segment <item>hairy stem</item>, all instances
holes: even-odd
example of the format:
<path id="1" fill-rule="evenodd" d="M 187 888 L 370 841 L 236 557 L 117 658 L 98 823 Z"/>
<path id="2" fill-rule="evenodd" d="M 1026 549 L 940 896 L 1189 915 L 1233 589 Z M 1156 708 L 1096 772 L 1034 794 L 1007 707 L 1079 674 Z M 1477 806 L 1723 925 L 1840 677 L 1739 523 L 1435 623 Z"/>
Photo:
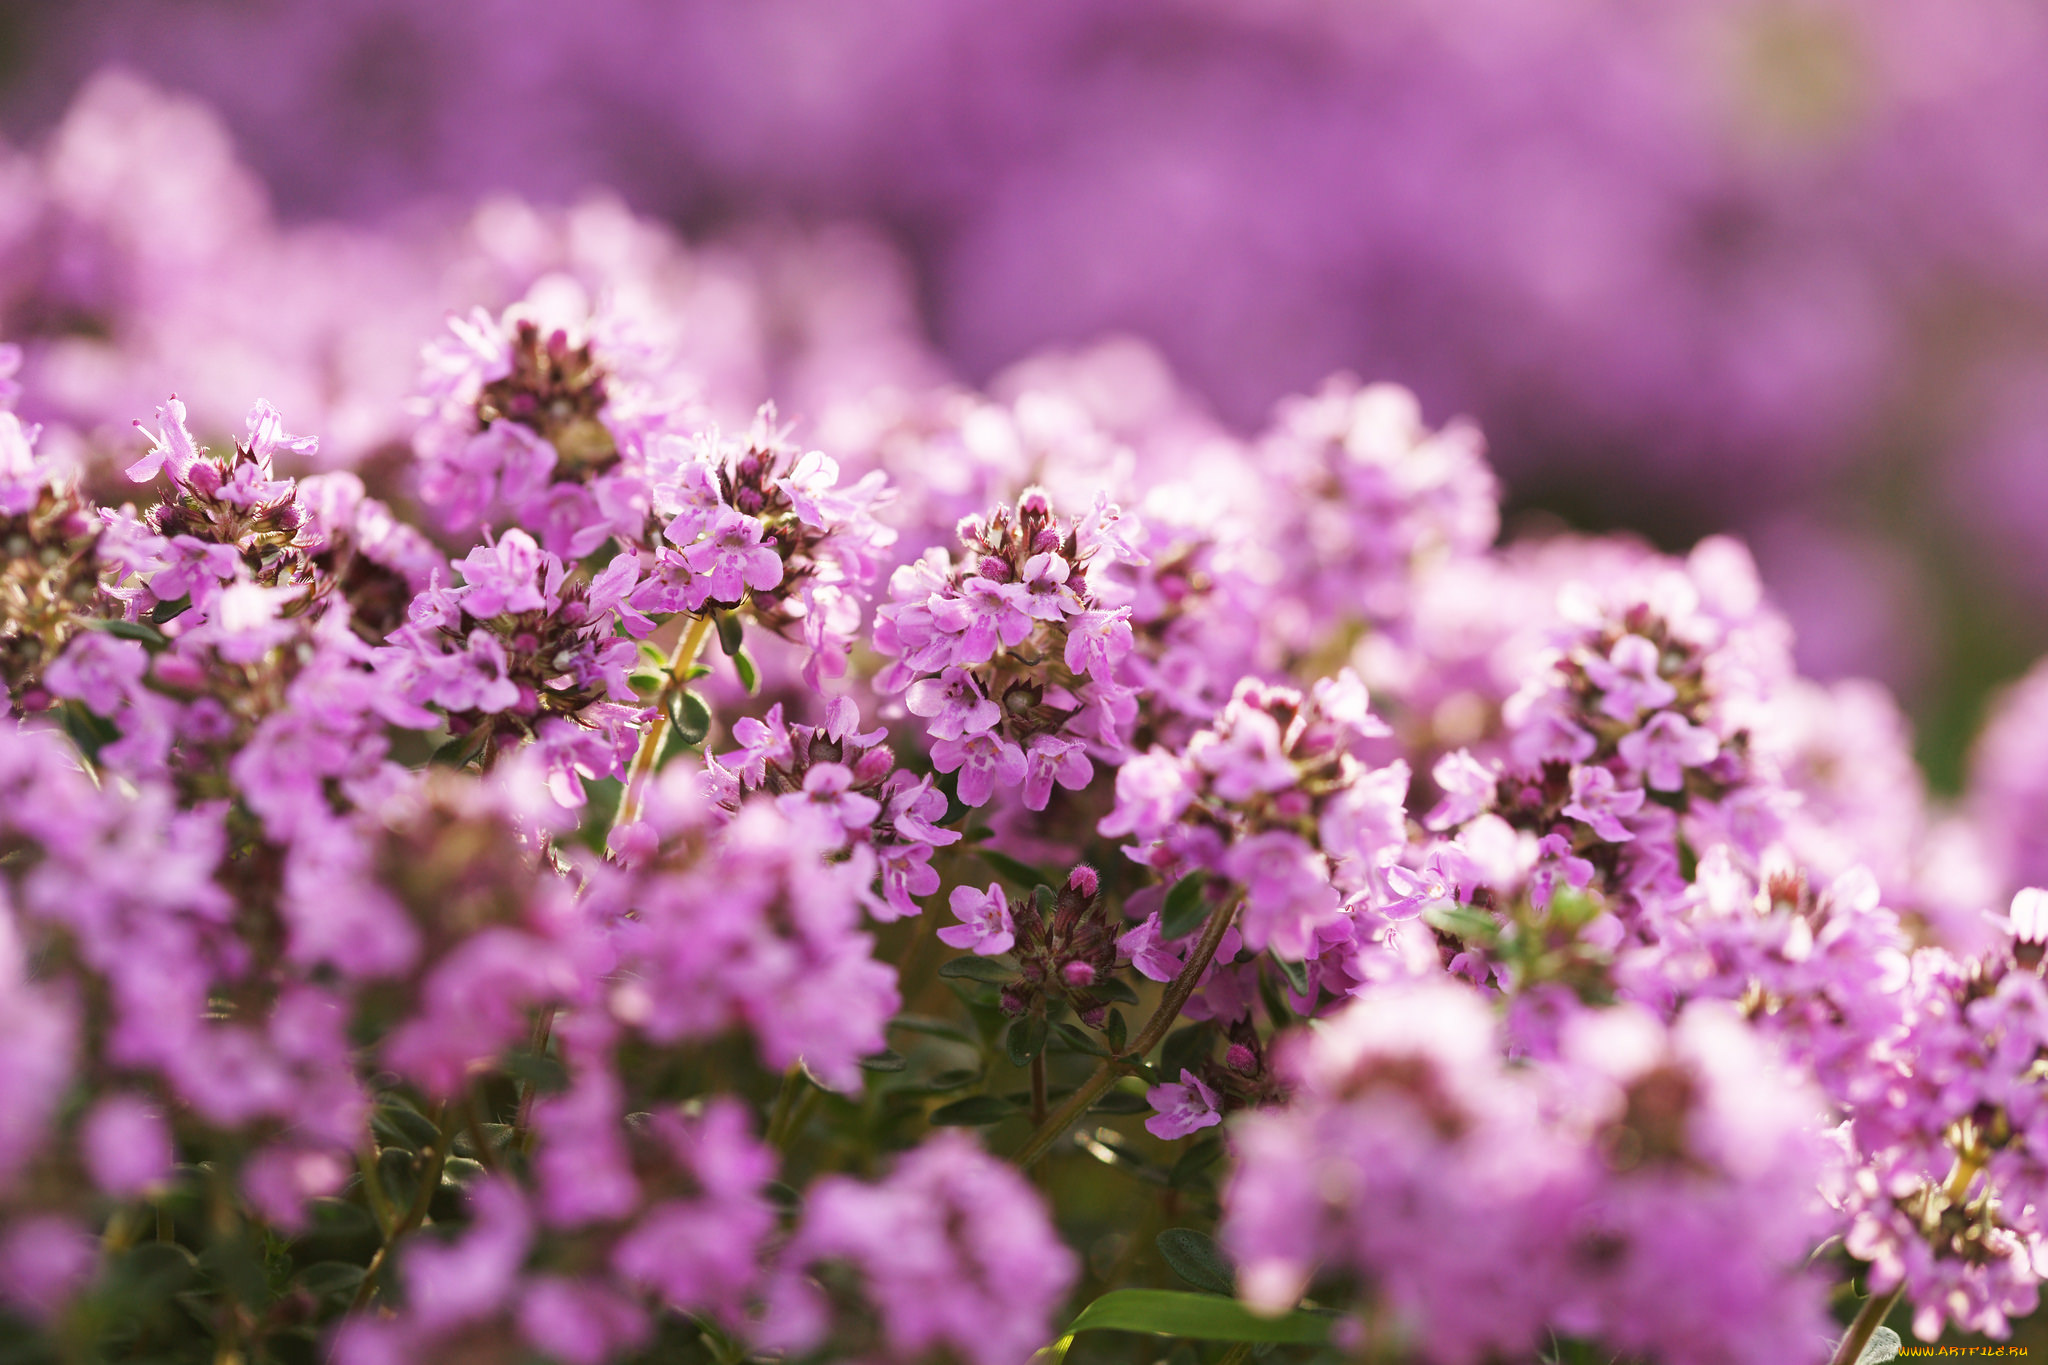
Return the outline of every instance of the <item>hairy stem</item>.
<path id="1" fill-rule="evenodd" d="M 438 1135 L 434 1143 L 424 1154 L 427 1164 L 412 1202 L 402 1217 L 390 1229 L 366 1269 L 349 1309 L 353 1313 L 365 1307 L 376 1294 L 379 1273 L 398 1243 L 425 1221 L 434 1194 L 440 1185 L 456 1119 L 454 1104 L 443 1104 L 437 1117 Z"/>
<path id="2" fill-rule="evenodd" d="M 1128 1068 L 1127 1058 L 1142 1058 L 1167 1035 L 1214 957 L 1237 912 L 1238 902 L 1234 898 L 1228 909 L 1213 913 L 1179 974 L 1168 985 L 1157 1009 L 1123 1053 L 1109 1058 L 1036 1129 L 1016 1155 L 1017 1164 L 1027 1167 L 1036 1162 L 1051 1146 Z"/>
<path id="3" fill-rule="evenodd" d="M 708 614 L 693 619 L 680 638 L 668 662 L 666 679 L 653 701 L 656 715 L 642 741 L 629 768 L 625 786 L 613 825 L 616 829 L 636 821 L 644 805 L 646 793 L 669 735 L 671 702 L 683 687 L 713 627 L 713 618 Z"/>
<path id="4" fill-rule="evenodd" d="M 656 713 L 633 758 L 611 827 L 614 832 L 638 819 L 671 728 L 670 709 L 676 694 L 684 687 L 714 624 L 711 614 L 693 618 L 670 654 L 662 687 L 652 701 Z M 534 1086 L 529 1082 L 522 1084 L 509 1149 L 524 1152 L 530 1147 L 531 1111 L 537 1094 Z M 551 1005 L 543 1009 L 534 1034 L 536 1051 L 544 1051 L 552 1028 L 556 1008 Z"/>
<path id="5" fill-rule="evenodd" d="M 1830 1365 L 1856 1365 L 1871 1338 L 1903 1296 L 1906 1285 L 1903 1280 L 1888 1293 L 1867 1298 L 1832 1355 Z M 1982 1157 L 1966 1154 L 1960 1157 L 1943 1191 L 1948 1204 L 1961 1202 L 1982 1166 Z"/>

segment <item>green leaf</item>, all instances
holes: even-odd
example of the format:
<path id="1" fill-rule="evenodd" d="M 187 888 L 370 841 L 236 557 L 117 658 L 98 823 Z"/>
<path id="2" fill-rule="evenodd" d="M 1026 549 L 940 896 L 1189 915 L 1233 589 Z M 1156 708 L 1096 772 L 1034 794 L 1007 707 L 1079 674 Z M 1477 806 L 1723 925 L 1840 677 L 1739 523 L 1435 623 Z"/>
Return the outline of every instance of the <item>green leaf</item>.
<path id="1" fill-rule="evenodd" d="M 724 611 L 714 613 L 714 620 L 721 648 L 728 656 L 736 655 L 743 647 L 744 629 L 743 624 L 736 613 Z"/>
<path id="2" fill-rule="evenodd" d="M 1162 911 L 1160 935 L 1162 939 L 1176 939 L 1195 931 L 1206 917 L 1208 907 L 1203 893 L 1208 881 L 1208 873 L 1198 871 L 1184 876 L 1168 891 Z"/>
<path id="3" fill-rule="evenodd" d="M 1309 981 L 1304 964 L 1286 960 L 1274 953 L 1269 956 L 1285 978 L 1291 990 L 1298 996 L 1305 996 L 1309 994 Z"/>
<path id="4" fill-rule="evenodd" d="M 946 1020 L 917 1015 L 903 1014 L 896 1017 L 890 1021 L 887 1027 L 959 1041 L 973 1046 L 977 1041 L 971 1032 L 962 1026 Z"/>
<path id="5" fill-rule="evenodd" d="M 881 1052 L 860 1059 L 859 1064 L 864 1071 L 883 1073 L 901 1072 L 906 1068 L 907 1060 L 893 1050 L 886 1049 Z"/>
<path id="6" fill-rule="evenodd" d="M 189 595 L 170 601 L 159 602 L 149 613 L 150 620 L 158 625 L 175 619 L 191 608 L 191 601 Z"/>
<path id="7" fill-rule="evenodd" d="M 1096 999 L 1134 1005 L 1139 1004 L 1139 998 L 1133 988 L 1125 981 L 1116 977 L 1106 977 L 1089 986 L 1086 993 Z"/>
<path id="8" fill-rule="evenodd" d="M 1235 1293 L 1235 1270 L 1211 1236 L 1193 1229 L 1173 1228 L 1161 1232 L 1155 1240 L 1161 1254 L 1177 1275 L 1194 1287 L 1209 1293 L 1230 1296 Z"/>
<path id="9" fill-rule="evenodd" d="M 418 1151 L 435 1145 L 440 1137 L 438 1126 L 424 1115 L 400 1103 L 386 1102 L 373 1111 L 371 1122 L 373 1130 L 387 1147 L 398 1147 L 407 1151 Z"/>
<path id="10" fill-rule="evenodd" d="M 1063 1021 L 1053 1026 L 1054 1031 L 1062 1042 L 1077 1051 L 1096 1056 L 1108 1056 L 1107 1051 L 1088 1033 L 1074 1024 Z"/>
<path id="11" fill-rule="evenodd" d="M 710 729 L 711 717 L 708 707 L 696 694 L 685 689 L 679 689 L 671 699 L 669 713 L 675 736 L 686 746 L 694 748 L 703 743 Z"/>
<path id="12" fill-rule="evenodd" d="M 650 673 L 660 677 L 666 677 L 668 668 L 667 655 L 657 647 L 645 640 L 637 643 L 637 655 L 640 663 L 635 673 Z"/>
<path id="13" fill-rule="evenodd" d="M 523 1049 L 511 1053 L 505 1058 L 504 1069 L 514 1079 L 529 1084 L 540 1094 L 558 1093 L 568 1089 L 569 1079 L 566 1068 L 559 1058 L 547 1053 Z"/>
<path id="14" fill-rule="evenodd" d="M 1297 1309 L 1277 1317 L 1260 1317 L 1232 1299 L 1206 1294 L 1150 1289 L 1118 1289 L 1105 1294 L 1086 1307 L 1068 1327 L 1067 1338 L 1087 1330 L 1118 1330 L 1210 1341 L 1319 1345 L 1327 1342 L 1335 1317 Z"/>
<path id="15" fill-rule="evenodd" d="M 1044 1014 L 1033 1012 L 1013 1021 L 1006 1037 L 1006 1048 L 1012 1064 L 1019 1067 L 1027 1066 L 1044 1048 L 1048 1030 L 1047 1022 Z"/>
<path id="16" fill-rule="evenodd" d="M 890 1088 L 890 1094 L 909 1098 L 940 1095 L 963 1089 L 982 1081 L 984 1073 L 977 1068 L 942 1070 L 921 1083 L 898 1084 Z"/>
<path id="17" fill-rule="evenodd" d="M 1108 1012 L 1105 1031 L 1106 1039 L 1110 1053 L 1121 1054 L 1126 1046 L 1127 1038 L 1126 1022 L 1120 1010 L 1112 1009 Z"/>
<path id="18" fill-rule="evenodd" d="M 359 1284 L 365 1273 L 363 1267 L 341 1261 L 323 1261 L 306 1267 L 297 1277 L 297 1284 L 318 1299 L 353 1291 Z"/>
<path id="19" fill-rule="evenodd" d="M 1423 912 L 1423 920 L 1432 927 L 1462 940 L 1485 944 L 1490 943 L 1498 936 L 1498 926 L 1491 916 L 1467 906 L 1441 901 Z"/>
<path id="20" fill-rule="evenodd" d="M 1161 1050 L 1160 1068 L 1168 1077 L 1177 1080 L 1182 1069 L 1191 1069 L 1209 1056 L 1212 1044 L 1213 1029 L 1206 1021 L 1182 1027 L 1169 1034 Z"/>
<path id="21" fill-rule="evenodd" d="M 743 648 L 731 654 L 736 673 L 742 686 L 748 695 L 756 695 L 759 690 L 759 678 L 757 669 L 750 656 Z"/>
<path id="22" fill-rule="evenodd" d="M 1057 901 L 1057 893 L 1050 887 L 1042 883 L 1033 887 L 1029 904 L 1031 909 L 1042 923 L 1048 919 Z"/>
<path id="23" fill-rule="evenodd" d="M 969 955 L 951 959 L 938 966 L 937 975 L 942 978 L 972 980 L 992 984 L 1006 984 L 1016 979 L 1018 972 L 1016 965 L 1003 959 Z"/>
<path id="24" fill-rule="evenodd" d="M 98 629 L 105 633 L 119 638 L 141 642 L 153 650 L 165 647 L 169 642 L 166 636 L 149 624 L 119 620 L 96 620 L 85 623 L 90 627 Z"/>
<path id="25" fill-rule="evenodd" d="M 1211 1135 L 1196 1140 L 1182 1153 L 1169 1174 L 1169 1184 L 1175 1189 L 1185 1189 L 1195 1183 L 1207 1169 L 1221 1159 L 1225 1150 L 1221 1140 Z"/>
<path id="26" fill-rule="evenodd" d="M 1019 1110 L 1014 1103 L 999 1096 L 985 1094 L 967 1097 L 941 1107 L 929 1116 L 928 1122 L 935 1126 L 981 1126 L 999 1122 L 1016 1114 Z"/>

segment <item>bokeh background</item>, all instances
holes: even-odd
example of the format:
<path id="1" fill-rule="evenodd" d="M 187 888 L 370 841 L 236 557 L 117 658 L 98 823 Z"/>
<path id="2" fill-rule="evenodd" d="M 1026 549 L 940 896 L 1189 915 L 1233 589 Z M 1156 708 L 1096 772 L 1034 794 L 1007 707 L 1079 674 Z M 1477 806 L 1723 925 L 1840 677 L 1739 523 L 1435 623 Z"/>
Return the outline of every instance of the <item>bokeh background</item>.
<path id="1" fill-rule="evenodd" d="M 836 385 L 989 380 L 1035 350 L 1117 335 L 1141 339 L 1215 422 L 1248 431 L 1280 397 L 1341 368 L 1414 386 L 1432 419 L 1477 417 L 1523 524 L 1632 529 L 1669 548 L 1723 528 L 1745 535 L 1798 628 L 1807 672 L 1878 677 L 1902 697 L 1936 788 L 1956 789 L 1989 697 L 2048 646 L 2048 7 L 2030 0 L 779 0 L 9 0 L 0 19 L 0 334 L 29 344 L 30 407 L 84 441 L 150 409 L 168 382 L 239 412 L 255 391 L 320 418 L 330 449 L 372 459 L 418 346 L 444 308 L 514 290 L 523 258 L 597 251 L 632 257 L 690 299 L 690 344 L 800 413 L 829 406 Z M 673 227 L 688 250 L 657 241 L 605 199 Z"/>

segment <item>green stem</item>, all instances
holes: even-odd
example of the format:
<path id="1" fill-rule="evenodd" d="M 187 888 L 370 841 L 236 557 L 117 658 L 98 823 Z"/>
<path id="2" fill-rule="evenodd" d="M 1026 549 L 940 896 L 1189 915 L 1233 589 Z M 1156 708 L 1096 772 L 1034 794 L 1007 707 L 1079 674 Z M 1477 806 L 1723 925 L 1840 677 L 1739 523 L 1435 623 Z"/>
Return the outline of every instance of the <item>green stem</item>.
<path id="1" fill-rule="evenodd" d="M 1080 1088 L 1073 1092 L 1047 1120 L 1040 1124 L 1016 1155 L 1017 1164 L 1027 1167 L 1037 1161 L 1068 1128 L 1127 1071 L 1129 1058 L 1141 1059 L 1165 1038 L 1208 967 L 1237 912 L 1238 904 L 1234 899 L 1228 909 L 1212 914 L 1179 974 L 1167 985 L 1160 1005 L 1137 1036 L 1122 1053 L 1106 1059 Z"/>
<path id="2" fill-rule="evenodd" d="M 441 1182 L 452 1137 L 454 1117 L 454 1104 L 443 1104 L 437 1117 L 438 1137 L 426 1153 L 427 1164 L 414 1198 L 402 1218 L 391 1227 L 369 1264 L 349 1308 L 350 1314 L 359 1311 L 369 1303 L 376 1293 L 379 1273 L 400 1241 L 424 1223 L 433 1197 Z"/>
<path id="3" fill-rule="evenodd" d="M 629 767 L 625 787 L 612 823 L 613 832 L 638 820 L 669 734 L 671 703 L 684 686 L 713 628 L 713 619 L 709 614 L 692 619 L 670 654 L 662 687 L 652 700 L 656 713 Z M 537 1094 L 531 1082 L 523 1084 L 509 1144 L 512 1151 L 528 1151 L 531 1139 L 531 1112 Z M 551 1005 L 544 1009 L 536 1027 L 536 1050 L 544 1049 L 552 1028 L 556 1008 Z"/>
<path id="4" fill-rule="evenodd" d="M 709 614 L 693 619 L 680 638 L 670 658 L 663 686 L 652 701 L 656 714 L 629 768 L 625 787 L 613 824 L 615 830 L 637 820 L 644 805 L 646 793 L 669 735 L 671 702 L 683 687 L 713 627 L 713 619 Z"/>

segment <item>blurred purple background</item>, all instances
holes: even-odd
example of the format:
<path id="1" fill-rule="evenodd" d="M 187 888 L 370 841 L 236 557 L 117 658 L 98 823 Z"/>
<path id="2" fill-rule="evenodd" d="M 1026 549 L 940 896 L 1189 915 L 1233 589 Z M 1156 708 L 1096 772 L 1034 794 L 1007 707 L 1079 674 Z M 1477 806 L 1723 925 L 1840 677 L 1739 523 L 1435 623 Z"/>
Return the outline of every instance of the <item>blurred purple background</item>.
<path id="1" fill-rule="evenodd" d="M 113 391 L 81 338 L 160 323 L 157 351 L 239 380 L 269 364 L 261 316 L 218 323 L 243 341 L 208 352 L 196 336 L 220 300 L 274 297 L 281 331 L 294 310 L 355 310 L 332 365 L 409 370 L 412 352 L 372 356 L 478 282 L 362 228 L 395 224 L 431 237 L 494 191 L 561 204 L 600 188 L 722 250 L 697 262 L 707 290 L 727 263 L 767 300 L 727 333 L 712 302 L 691 322 L 708 362 L 888 379 L 945 368 L 978 383 L 1038 348 L 1124 331 L 1151 342 L 1225 423 L 1254 426 L 1278 398 L 1341 368 L 1413 385 L 1431 416 L 1476 415 L 1521 514 L 1635 529 L 1672 546 L 1724 527 L 1745 533 L 1801 631 L 1802 664 L 1820 676 L 1875 675 L 1905 695 L 1936 781 L 1954 783 L 1987 694 L 2048 645 L 2048 10 L 2032 0 L 1036 0 L 588 0 L 575 6 L 496 0 L 78 0 L 0 5 L 5 129 L 18 152 L 0 172 L 0 329 L 32 341 L 82 412 Z M 194 108 L 172 115 L 141 86 L 104 83 L 50 142 L 89 77 L 113 63 L 216 110 L 232 145 Z M 293 230 L 255 282 L 245 242 L 274 211 Z"/>

